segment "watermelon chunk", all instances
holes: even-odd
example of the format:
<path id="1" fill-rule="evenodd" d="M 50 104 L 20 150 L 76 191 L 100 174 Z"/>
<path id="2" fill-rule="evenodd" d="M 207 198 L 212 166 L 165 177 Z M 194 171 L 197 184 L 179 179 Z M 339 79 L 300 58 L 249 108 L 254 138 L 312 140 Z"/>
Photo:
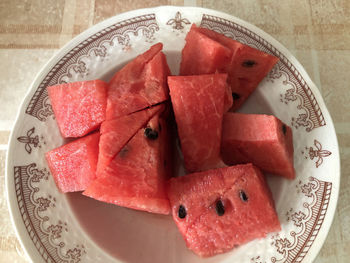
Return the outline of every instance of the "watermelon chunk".
<path id="1" fill-rule="evenodd" d="M 102 172 L 125 145 L 136 133 L 139 130 L 148 122 L 151 117 L 163 108 L 161 105 L 160 105 L 127 115 L 116 119 L 104 121 L 101 125 L 100 132 L 99 154 L 96 174 L 98 178 Z"/>
<path id="2" fill-rule="evenodd" d="M 240 165 L 205 171 L 171 179 L 168 184 L 168 195 L 170 200 L 173 218 L 186 243 L 187 247 L 200 256 L 207 257 L 226 252 L 238 246 L 257 238 L 265 237 L 270 232 L 279 231 L 281 228 L 274 206 L 271 193 L 265 181 L 264 177 L 258 169 L 251 164 L 246 165 Z"/>
<path id="3" fill-rule="evenodd" d="M 247 99 L 253 91 L 257 88 L 259 84 L 264 78 L 271 70 L 278 61 L 278 58 L 258 50 L 245 45 L 239 50 L 237 54 L 233 59 L 231 66 L 231 70 L 229 74 L 228 82 L 229 82 L 232 90 L 232 94 L 234 101 L 232 110 L 237 110 Z"/>
<path id="4" fill-rule="evenodd" d="M 188 75 L 205 74 L 219 72 L 224 73 L 228 73 L 228 82 L 232 90 L 233 104 L 232 110 L 237 110 L 257 87 L 262 80 L 278 61 L 278 58 L 248 46 L 229 38 L 224 35 L 208 29 L 199 27 L 193 24 L 186 38 L 186 43 L 182 53 L 182 59 L 180 69 L 181 75 Z M 227 55 L 216 56 L 216 52 L 210 52 L 215 46 L 217 50 L 225 48 L 231 51 L 230 57 L 226 58 L 229 52 L 224 53 Z M 211 47 L 207 50 L 207 46 Z M 199 45 L 199 42 L 204 44 Z M 208 62 L 209 66 L 207 67 Z"/>
<path id="5" fill-rule="evenodd" d="M 291 179 L 295 179 L 295 172 L 293 164 L 293 140 L 292 131 L 290 127 L 283 123 L 277 118 L 273 116 L 252 114 L 230 113 L 224 114 L 223 126 L 222 145 L 221 149 L 224 162 L 229 165 L 245 163 L 253 163 L 261 169 L 266 172 L 282 176 Z"/>
<path id="6" fill-rule="evenodd" d="M 226 68 L 229 64 L 231 60 L 232 56 L 232 51 L 224 45 L 206 35 L 201 33 L 193 23 L 191 30 L 190 30 L 186 36 L 186 44 L 182 51 L 182 59 L 180 67 L 180 75 L 190 75 L 207 74 L 211 74 L 217 72 L 226 72 Z"/>
<path id="7" fill-rule="evenodd" d="M 107 84 L 101 80 L 92 80 L 90 81 L 84 81 L 57 85 L 48 87 L 48 92 L 54 114 L 56 118 L 58 126 L 63 137 L 81 137 L 98 128 L 101 122 L 105 120 L 106 102 L 106 90 Z"/>
<path id="8" fill-rule="evenodd" d="M 81 138 L 62 146 L 47 152 L 45 156 L 52 175 L 59 190 L 64 193 L 70 192 L 83 191 L 96 177 L 95 175 L 98 157 L 99 132 L 97 132 Z"/>
<path id="9" fill-rule="evenodd" d="M 166 214 L 170 214 L 170 208 L 169 201 L 165 192 L 165 182 L 170 176 L 166 167 L 171 160 L 166 158 L 170 153 L 164 151 L 168 150 L 166 140 L 169 138 L 166 136 L 167 130 L 166 122 L 157 113 L 148 123 L 147 126 L 139 130 L 135 135 L 123 148 L 103 171 L 102 175 L 90 184 L 83 194 L 90 197 L 101 201 L 126 207 L 155 213 Z"/>
<path id="10" fill-rule="evenodd" d="M 184 156 L 185 166 L 188 172 L 200 171 L 223 166 L 220 155 L 220 147 L 225 95 L 226 83 L 227 74 L 213 74 L 209 75 L 187 76 L 172 76 L 168 77 L 168 81 L 173 108 L 178 129 L 182 152 Z"/>
<path id="11" fill-rule="evenodd" d="M 215 31 L 207 29 L 202 27 L 197 27 L 194 23 L 191 28 L 191 30 L 198 32 L 219 43 L 224 46 L 230 50 L 232 55 L 231 54 L 230 60 L 228 63 L 224 63 L 225 66 L 224 71 L 229 70 L 233 59 L 236 57 L 238 51 L 245 45 L 226 36 Z"/>
<path id="12" fill-rule="evenodd" d="M 123 116 L 162 102 L 168 99 L 168 90 L 166 82 L 167 76 L 171 73 L 167 64 L 165 55 L 161 52 L 163 44 L 159 43 L 152 46 L 149 50 L 135 58 L 114 75 L 108 86 L 108 93 L 106 119 L 108 120 Z"/>

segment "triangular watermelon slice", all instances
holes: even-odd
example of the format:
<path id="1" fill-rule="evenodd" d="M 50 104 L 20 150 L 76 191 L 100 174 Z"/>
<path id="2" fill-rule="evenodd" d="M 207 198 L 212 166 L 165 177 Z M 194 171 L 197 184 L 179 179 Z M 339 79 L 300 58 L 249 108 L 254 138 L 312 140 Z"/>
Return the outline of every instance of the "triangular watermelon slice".
<path id="1" fill-rule="evenodd" d="M 109 83 L 108 88 L 107 104 L 106 119 L 108 120 L 117 118 L 151 106 L 162 102 L 168 99 L 168 89 L 166 83 L 166 79 L 170 72 L 164 53 L 161 52 L 163 44 L 159 43 L 152 46 L 149 50 L 135 58 L 114 75 Z"/>
<path id="2" fill-rule="evenodd" d="M 226 113 L 223 119 L 222 144 L 221 151 L 223 160 L 227 165 L 231 165 L 247 163 L 252 163 L 264 171 L 270 173 L 291 179 L 295 179 L 295 170 L 293 164 L 293 137 L 291 128 L 280 120 L 274 116 L 258 114 Z"/>
<path id="3" fill-rule="evenodd" d="M 165 192 L 165 182 L 170 176 L 167 167 L 169 166 L 171 149 L 167 149 L 169 145 L 167 131 L 167 124 L 160 115 L 159 111 L 148 123 L 145 127 L 139 130 L 135 135 L 114 158 L 106 169 L 104 169 L 102 175 L 90 184 L 83 194 L 90 197 L 101 201 L 139 210 L 163 214 L 170 214 L 170 208 L 169 201 Z"/>
<path id="4" fill-rule="evenodd" d="M 205 171 L 171 179 L 168 184 L 168 194 L 171 205 L 172 213 L 175 222 L 178 228 L 186 242 L 187 247 L 197 254 L 203 257 L 207 257 L 226 252 L 238 246 L 257 238 L 265 237 L 267 233 L 272 232 L 279 231 L 281 228 L 275 208 L 271 193 L 263 175 L 253 164 L 246 164 Z"/>
<path id="5" fill-rule="evenodd" d="M 220 148 L 222 125 L 222 121 L 224 109 L 224 103 L 226 91 L 226 82 L 227 74 L 207 74 L 209 75 L 185 76 L 172 76 L 168 78 L 169 89 L 177 126 L 186 168 L 188 172 L 200 171 L 224 166 L 220 156 Z"/>
<path id="6" fill-rule="evenodd" d="M 186 44 L 182 52 L 182 59 L 180 71 L 182 75 L 208 74 L 217 72 L 228 73 L 228 82 L 231 87 L 233 100 L 233 105 L 232 110 L 237 110 L 257 87 L 262 80 L 277 62 L 278 58 L 229 38 L 224 35 L 208 29 L 199 27 L 193 24 L 186 38 Z M 231 56 L 228 60 L 225 56 L 218 57 L 216 54 L 219 52 L 209 52 L 205 49 L 207 45 L 211 48 L 215 46 L 217 51 L 219 48 L 225 47 L 231 51 Z M 198 43 L 205 42 L 203 35 L 207 37 L 206 44 L 199 45 Z M 221 63 L 217 62 L 221 59 Z M 209 63 L 208 67 L 205 66 Z"/>
<path id="7" fill-rule="evenodd" d="M 100 132 L 99 154 L 98 159 L 97 170 L 96 174 L 98 178 L 102 172 L 125 145 L 136 133 L 139 130 L 148 122 L 151 117 L 163 108 L 164 107 L 159 105 L 143 110 L 124 116 L 111 120 L 104 121 L 101 125 Z"/>

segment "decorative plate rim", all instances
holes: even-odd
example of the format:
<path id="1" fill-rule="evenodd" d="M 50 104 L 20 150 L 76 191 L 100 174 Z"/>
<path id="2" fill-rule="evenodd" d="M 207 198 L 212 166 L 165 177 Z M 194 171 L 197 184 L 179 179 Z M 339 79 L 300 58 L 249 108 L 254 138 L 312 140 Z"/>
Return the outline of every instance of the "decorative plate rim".
<path id="1" fill-rule="evenodd" d="M 52 56 L 35 77 L 21 103 L 16 116 L 14 125 L 11 130 L 6 157 L 5 180 L 7 202 L 12 223 L 20 243 L 28 258 L 34 262 L 39 258 L 41 258 L 27 233 L 22 220 L 18 216 L 19 212 L 18 203 L 13 188 L 13 179 L 11 178 L 13 165 L 12 157 L 14 149 L 14 134 L 20 125 L 24 115 L 26 106 L 35 92 L 39 85 L 55 64 L 59 62 L 66 54 L 80 43 L 94 34 L 114 24 L 137 16 L 141 14 L 157 13 L 163 10 L 171 9 L 174 11 L 185 11 L 192 10 L 200 14 L 208 13 L 232 21 L 247 28 L 264 39 L 289 59 L 298 70 L 309 86 L 315 96 L 324 116 L 329 120 L 327 124 L 328 128 L 335 138 L 335 144 L 334 146 L 337 150 L 332 153 L 336 160 L 337 167 L 334 172 L 335 176 L 332 182 L 334 183 L 332 191 L 333 201 L 328 208 L 327 214 L 330 213 L 330 219 L 324 223 L 318 237 L 321 241 L 319 247 L 312 246 L 313 252 L 310 257 L 312 261 L 316 258 L 322 247 L 328 234 L 334 218 L 339 196 L 339 188 L 341 173 L 340 169 L 339 146 L 337 137 L 332 119 L 321 95 L 318 89 L 309 76 L 302 65 L 299 62 L 284 46 L 271 36 L 259 28 L 243 20 L 231 15 L 218 11 L 210 9 L 198 7 L 174 6 L 160 6 L 156 7 L 140 9 L 134 10 L 119 14 L 98 23 L 76 36 L 62 47 Z"/>

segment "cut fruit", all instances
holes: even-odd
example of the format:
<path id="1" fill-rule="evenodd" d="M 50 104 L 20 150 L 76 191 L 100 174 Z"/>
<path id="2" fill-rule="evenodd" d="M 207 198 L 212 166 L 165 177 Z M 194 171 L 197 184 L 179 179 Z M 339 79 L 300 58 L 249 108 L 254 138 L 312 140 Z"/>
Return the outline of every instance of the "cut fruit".
<path id="1" fill-rule="evenodd" d="M 168 184 L 168 194 L 171 205 L 172 213 L 173 217 L 178 228 L 186 242 L 187 247 L 197 254 L 203 257 L 207 257 L 226 252 L 238 246 L 257 238 L 265 237 L 268 233 L 281 230 L 281 227 L 274 206 L 271 193 L 262 174 L 255 166 L 250 164 L 246 165 L 240 165 L 201 172 L 171 179 Z"/>
<path id="2" fill-rule="evenodd" d="M 98 128 L 101 122 L 105 120 L 106 104 L 106 90 L 107 84 L 101 80 L 93 80 L 91 81 L 85 81 L 63 84 L 48 87 L 48 92 L 54 114 L 62 136 L 66 138 L 69 137 L 81 137 Z"/>
<path id="3" fill-rule="evenodd" d="M 230 63 L 232 56 L 232 51 L 224 45 L 204 34 L 199 31 L 195 25 L 192 25 L 191 29 L 186 36 L 186 44 L 182 51 L 182 59 L 180 67 L 180 75 L 189 75 L 208 74 L 212 74 L 218 72 L 226 72 L 226 69 Z"/>
<path id="4" fill-rule="evenodd" d="M 224 162 L 229 165 L 248 163 L 252 163 L 264 171 L 270 173 L 282 176 L 291 179 L 295 179 L 295 172 L 293 164 L 293 140 L 292 131 L 290 127 L 283 123 L 276 117 L 267 115 L 232 113 L 224 114 L 223 126 L 222 145 L 221 149 Z"/>
<path id="5" fill-rule="evenodd" d="M 220 155 L 220 147 L 225 96 L 226 92 L 226 74 L 213 74 L 209 75 L 187 76 L 174 76 L 168 77 L 168 81 L 173 108 L 178 129 L 182 152 L 184 156 L 185 166 L 188 172 L 200 171 L 223 166 Z"/>
<path id="6" fill-rule="evenodd" d="M 232 90 L 233 102 L 233 106 L 231 110 L 237 110 L 246 100 L 277 62 L 278 58 L 229 38 L 224 35 L 208 29 L 199 27 L 193 24 L 186 38 L 186 43 L 182 53 L 182 58 L 180 70 L 181 75 L 196 75 L 220 72 L 221 73 L 228 73 L 228 82 Z"/>
<path id="7" fill-rule="evenodd" d="M 59 190 L 64 193 L 70 192 L 83 191 L 96 177 L 95 173 L 97 164 L 98 154 L 99 134 L 97 131 L 96 133 L 89 135 L 47 152 L 45 156 L 52 175 Z"/>
<path id="8" fill-rule="evenodd" d="M 146 126 L 138 131 L 135 135 L 123 148 L 103 171 L 101 175 L 89 186 L 83 194 L 90 197 L 101 201 L 139 210 L 163 214 L 170 214 L 170 209 L 169 201 L 165 192 L 165 182 L 170 176 L 167 166 L 170 164 L 171 159 L 167 158 L 172 153 L 168 146 L 167 124 L 160 116 L 160 112 L 150 120 Z"/>
<path id="9" fill-rule="evenodd" d="M 245 45 L 244 45 L 233 59 L 231 66 L 231 70 L 229 74 L 228 81 L 231 87 L 234 98 L 233 106 L 232 110 L 235 110 L 241 107 L 241 106 L 258 86 L 259 84 L 264 78 L 271 70 L 276 63 L 278 62 L 278 58 Z"/>
<path id="10" fill-rule="evenodd" d="M 151 117 L 163 108 L 160 104 L 151 108 L 136 112 L 116 119 L 104 121 L 101 125 L 100 132 L 101 136 L 99 146 L 99 154 L 96 174 L 98 178 L 102 172 L 109 164 L 113 159 L 132 137 L 148 122 Z"/>
<path id="11" fill-rule="evenodd" d="M 108 120 L 117 118 L 140 110 L 162 102 L 168 99 L 168 90 L 166 82 L 167 76 L 171 73 L 167 64 L 165 55 L 161 52 L 163 44 L 159 43 L 152 46 L 149 50 L 135 58 L 114 75 L 108 85 L 108 93 L 106 119 Z"/>

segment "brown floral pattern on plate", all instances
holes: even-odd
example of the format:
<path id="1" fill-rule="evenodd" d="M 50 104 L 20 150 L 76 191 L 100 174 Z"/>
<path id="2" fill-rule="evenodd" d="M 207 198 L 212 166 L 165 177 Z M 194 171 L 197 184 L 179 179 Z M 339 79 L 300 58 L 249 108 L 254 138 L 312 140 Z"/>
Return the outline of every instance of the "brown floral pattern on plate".
<path id="1" fill-rule="evenodd" d="M 308 200 L 302 204 L 305 210 L 296 211 L 292 208 L 286 213 L 287 221 L 292 221 L 295 228 L 289 233 L 290 237 L 281 237 L 277 233 L 273 238 L 272 244 L 281 256 L 280 258 L 274 257 L 271 258 L 271 262 L 302 262 L 313 243 L 324 221 L 330 199 L 332 188 L 332 183 L 319 180 L 314 177 L 309 177 L 309 182 L 302 184 L 301 180 L 298 187 L 299 193 L 304 195 Z"/>
<path id="2" fill-rule="evenodd" d="M 83 245 L 78 244 L 74 247 L 67 248 L 67 244 L 61 240 L 64 234 L 69 234 L 67 223 L 60 220 L 56 223 L 50 222 L 50 218 L 44 213 L 51 209 L 55 209 L 56 198 L 50 195 L 46 196 L 40 192 L 40 182 L 47 181 L 50 175 L 47 169 L 39 169 L 35 163 L 32 163 L 28 165 L 14 167 L 14 174 L 16 194 L 20 212 L 28 233 L 45 262 L 64 262 L 77 263 L 81 261 L 86 252 Z"/>
<path id="3" fill-rule="evenodd" d="M 320 165 L 322 165 L 324 159 L 322 159 L 329 156 L 333 153 L 327 150 L 323 149 L 322 150 L 322 145 L 319 141 L 315 139 L 314 142 L 314 149 L 312 146 L 308 147 L 305 147 L 305 150 L 302 150 L 301 153 L 302 154 L 305 156 L 305 159 L 315 160 L 315 164 L 316 168 L 319 168 Z"/>

